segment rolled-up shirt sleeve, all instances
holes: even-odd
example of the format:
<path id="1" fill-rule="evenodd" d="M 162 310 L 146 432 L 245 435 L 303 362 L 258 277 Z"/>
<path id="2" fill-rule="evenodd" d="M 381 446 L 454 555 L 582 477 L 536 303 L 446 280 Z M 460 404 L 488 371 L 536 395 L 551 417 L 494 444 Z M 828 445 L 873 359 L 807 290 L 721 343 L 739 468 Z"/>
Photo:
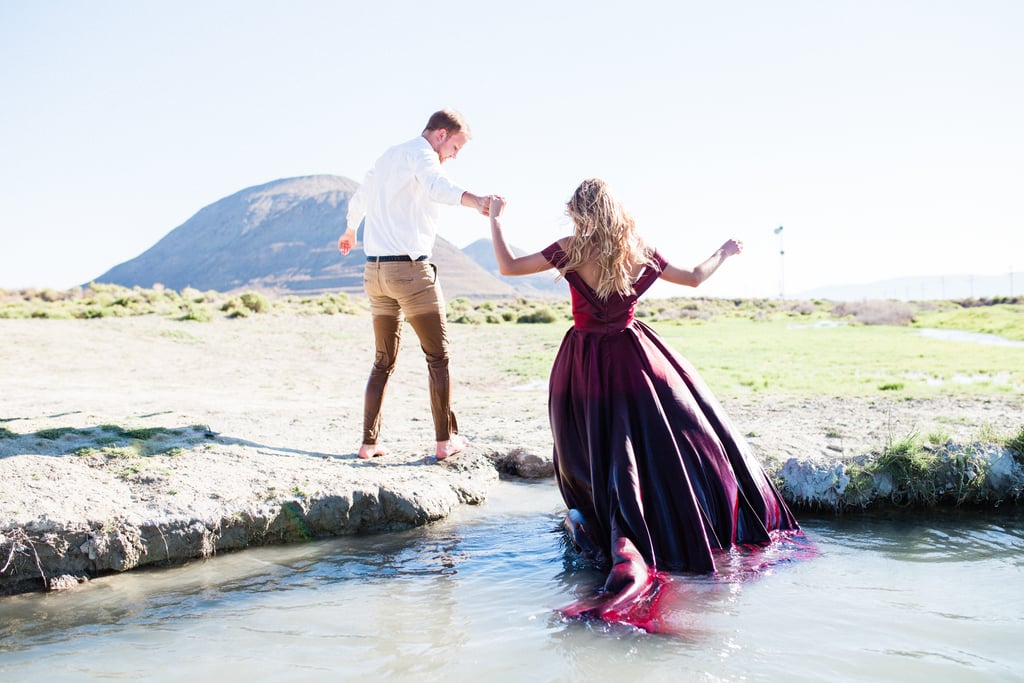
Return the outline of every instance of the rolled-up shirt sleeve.
<path id="1" fill-rule="evenodd" d="M 424 137 L 418 137 L 389 149 L 378 159 L 364 181 L 350 199 L 346 215 L 347 228 L 357 230 L 365 214 L 365 225 L 362 243 L 367 256 L 407 255 L 413 258 L 431 254 L 435 242 L 439 219 L 438 204 L 459 205 L 466 190 L 450 180 L 444 172 L 437 154 Z"/>
<path id="2" fill-rule="evenodd" d="M 431 201 L 451 205 L 459 205 L 466 189 L 452 182 L 445 173 L 438 158 L 436 153 L 428 148 L 419 158 L 419 167 L 416 174 L 419 178 Z"/>
<path id="3" fill-rule="evenodd" d="M 356 230 L 365 215 L 367 211 L 369 186 L 373 181 L 373 171 L 372 169 L 366 173 L 363 184 L 358 188 L 349 200 L 346 217 L 346 227 L 350 230 Z"/>

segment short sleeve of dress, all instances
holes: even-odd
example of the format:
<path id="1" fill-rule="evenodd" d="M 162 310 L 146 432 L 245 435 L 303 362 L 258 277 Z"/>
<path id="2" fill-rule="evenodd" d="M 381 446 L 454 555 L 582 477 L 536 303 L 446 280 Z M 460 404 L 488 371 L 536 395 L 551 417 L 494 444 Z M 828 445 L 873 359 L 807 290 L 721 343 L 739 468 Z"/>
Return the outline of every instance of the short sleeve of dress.
<path id="1" fill-rule="evenodd" d="M 659 274 L 663 272 L 665 268 L 668 264 L 667 260 L 655 249 L 652 255 L 652 259 Z"/>
<path id="2" fill-rule="evenodd" d="M 541 253 L 556 269 L 561 269 L 567 260 L 567 257 L 565 253 L 558 242 L 556 241 L 544 249 Z"/>
<path id="3" fill-rule="evenodd" d="M 635 285 L 636 290 L 638 294 L 647 290 L 660 276 L 668 264 L 667 260 L 656 250 L 651 254 L 651 263 L 647 266 Z"/>

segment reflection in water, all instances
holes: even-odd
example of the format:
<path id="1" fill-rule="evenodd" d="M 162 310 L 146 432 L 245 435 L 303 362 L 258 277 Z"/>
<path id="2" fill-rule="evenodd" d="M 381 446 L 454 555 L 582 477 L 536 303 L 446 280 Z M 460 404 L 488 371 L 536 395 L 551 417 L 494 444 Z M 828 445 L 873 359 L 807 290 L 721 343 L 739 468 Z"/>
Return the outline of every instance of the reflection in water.
<path id="1" fill-rule="evenodd" d="M 844 546 L 882 554 L 889 559 L 905 562 L 943 563 L 948 562 L 988 562 L 1020 568 L 1024 565 L 1024 532 L 1020 524 L 1024 519 L 1023 511 L 1015 509 L 992 512 L 962 511 L 938 511 L 927 514 L 907 511 L 894 516 L 876 515 L 856 516 L 841 520 L 824 520 L 820 533 L 842 533 Z"/>
<path id="2" fill-rule="evenodd" d="M 469 678 L 492 680 L 606 680 L 618 677 L 642 680 L 903 680 L 925 676 L 940 680 L 1021 680 L 1022 661 L 1016 645 L 1024 635 L 1024 611 L 1019 587 L 1024 566 L 1024 514 L 1012 510 L 982 515 L 952 514 L 802 518 L 821 555 L 807 562 L 775 562 L 756 568 L 738 551 L 720 577 L 672 576 L 666 604 L 674 635 L 652 635 L 621 626 L 560 620 L 556 608 L 587 595 L 603 582 L 604 574 L 573 564 L 558 532 L 562 507 L 554 486 L 505 483 L 485 507 L 463 509 L 450 521 L 406 533 L 327 540 L 299 546 L 254 549 L 163 571 L 141 571 L 94 581 L 66 594 L 17 596 L 0 600 L 0 681 L 127 679 L 146 680 L 309 680 L 315 677 L 428 681 Z"/>

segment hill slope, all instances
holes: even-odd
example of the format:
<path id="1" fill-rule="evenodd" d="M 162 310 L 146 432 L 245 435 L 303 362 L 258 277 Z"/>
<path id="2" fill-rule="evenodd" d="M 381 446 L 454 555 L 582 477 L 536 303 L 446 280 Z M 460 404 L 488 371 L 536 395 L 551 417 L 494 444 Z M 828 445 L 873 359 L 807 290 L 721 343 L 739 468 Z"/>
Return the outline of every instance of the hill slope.
<path id="1" fill-rule="evenodd" d="M 490 274 L 513 287 L 520 293 L 527 296 L 549 297 L 554 296 L 564 297 L 569 295 L 568 284 L 562 279 L 556 280 L 557 273 L 553 270 L 533 275 L 513 277 L 502 276 L 499 271 L 497 262 L 493 250 L 492 241 L 486 238 L 482 238 L 463 248 L 463 252 Z M 521 256 L 528 253 L 510 244 L 514 256 Z"/>
<path id="2" fill-rule="evenodd" d="M 348 202 L 358 185 L 354 181 L 338 176 L 320 175 L 277 180 L 242 190 L 205 207 L 139 256 L 114 267 L 94 281 L 146 287 L 159 283 L 178 290 L 188 286 L 203 290 L 231 291 L 251 289 L 277 293 L 320 293 L 328 291 L 362 292 L 362 275 L 365 256 L 360 246 L 344 257 L 337 250 L 337 240 L 343 229 Z M 438 266 L 446 297 L 469 296 L 515 296 L 515 290 L 480 267 L 450 243 L 438 237 L 432 259 Z"/>

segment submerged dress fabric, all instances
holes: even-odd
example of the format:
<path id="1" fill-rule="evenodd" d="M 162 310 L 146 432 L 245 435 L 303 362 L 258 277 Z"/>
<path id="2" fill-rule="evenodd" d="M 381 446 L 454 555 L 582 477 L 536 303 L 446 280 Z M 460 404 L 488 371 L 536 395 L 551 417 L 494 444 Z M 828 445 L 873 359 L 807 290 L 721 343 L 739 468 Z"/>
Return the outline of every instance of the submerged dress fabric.
<path id="1" fill-rule="evenodd" d="M 715 553 L 740 545 L 768 545 L 781 532 L 800 530 L 787 505 L 705 383 L 690 363 L 666 344 L 653 329 L 632 317 L 636 300 L 656 281 L 667 262 L 656 252 L 653 265 L 647 267 L 634 286 L 635 295 L 613 295 L 603 302 L 573 271 L 565 275 L 571 291 L 574 325 L 565 335 L 553 365 L 550 380 L 549 412 L 554 444 L 554 463 L 557 482 L 568 510 L 567 523 L 571 538 L 585 555 L 611 570 L 604 591 L 621 593 L 620 602 L 627 602 L 649 588 L 656 572 L 715 572 Z M 556 268 L 565 261 L 565 254 L 555 242 L 542 253 Z"/>

